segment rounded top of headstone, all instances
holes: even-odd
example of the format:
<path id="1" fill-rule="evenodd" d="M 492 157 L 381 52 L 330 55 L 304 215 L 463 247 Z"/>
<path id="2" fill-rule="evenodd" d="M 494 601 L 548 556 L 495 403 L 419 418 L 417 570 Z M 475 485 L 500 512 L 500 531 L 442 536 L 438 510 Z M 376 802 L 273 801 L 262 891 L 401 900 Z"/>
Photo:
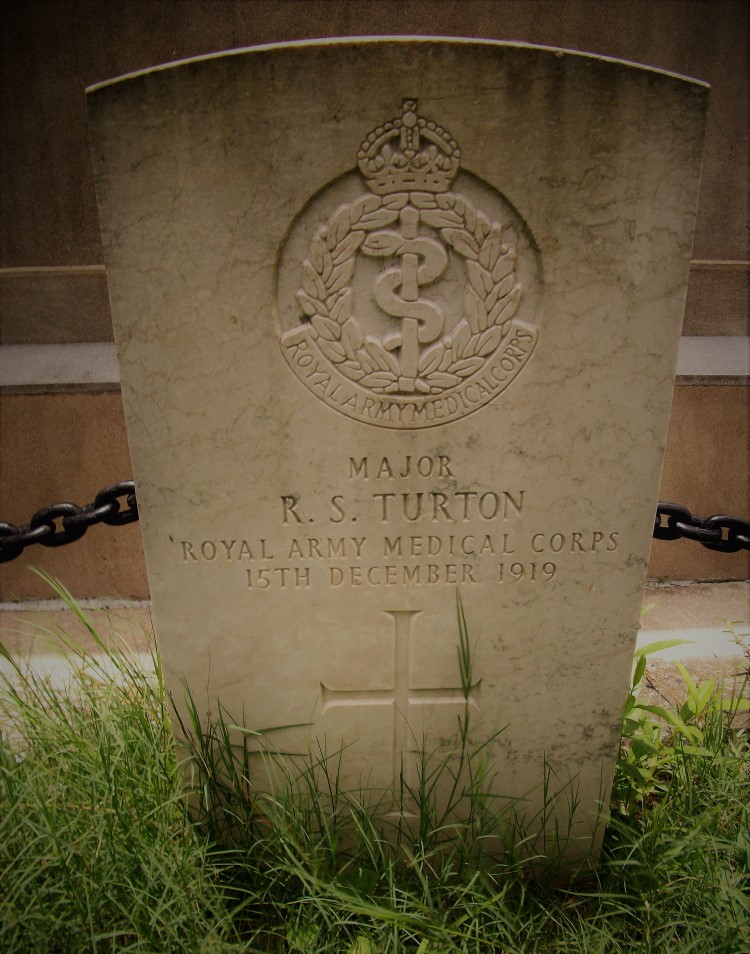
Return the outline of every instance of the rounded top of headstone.
<path id="1" fill-rule="evenodd" d="M 541 55 L 545 54 L 577 60 L 586 60 L 644 72 L 686 82 L 707 90 L 711 87 L 705 81 L 648 65 L 595 53 L 537 44 L 481 38 L 423 35 L 383 35 L 375 36 L 330 37 L 297 40 L 244 47 L 176 60 L 107 79 L 87 87 L 86 92 L 91 93 L 106 87 L 132 79 L 181 67 L 246 55 L 273 52 L 291 51 L 312 47 L 322 49 L 339 46 L 414 45 L 438 44 L 445 47 L 470 46 L 481 48 L 525 52 Z"/>

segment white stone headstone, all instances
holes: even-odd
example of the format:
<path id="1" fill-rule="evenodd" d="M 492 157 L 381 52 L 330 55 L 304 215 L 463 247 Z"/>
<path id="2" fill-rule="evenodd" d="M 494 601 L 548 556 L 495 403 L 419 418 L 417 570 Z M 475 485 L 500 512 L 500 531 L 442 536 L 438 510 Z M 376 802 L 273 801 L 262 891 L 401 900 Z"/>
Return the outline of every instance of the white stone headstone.
<path id="1" fill-rule="evenodd" d="M 168 682 L 180 705 L 185 680 L 201 712 L 216 716 L 219 702 L 251 728 L 300 725 L 275 736 L 275 748 L 343 750 L 340 784 L 383 793 L 383 804 L 398 807 L 398 791 L 418 781 L 419 750 L 448 759 L 460 716 L 468 712 L 472 745 L 488 740 L 488 785 L 495 794 L 526 798 L 529 817 L 539 808 L 546 765 L 549 792 L 564 791 L 557 817 L 564 824 L 571 797 L 578 805 L 573 832 L 580 853 L 597 844 L 596 815 L 608 798 L 646 571 L 673 385 L 697 196 L 707 89 L 702 83 L 624 63 L 557 50 L 479 41 L 393 39 L 289 44 L 183 62 L 105 84 L 90 91 L 91 133 L 108 278 L 156 629 Z M 471 673 L 458 668 L 457 593 L 466 612 Z"/>

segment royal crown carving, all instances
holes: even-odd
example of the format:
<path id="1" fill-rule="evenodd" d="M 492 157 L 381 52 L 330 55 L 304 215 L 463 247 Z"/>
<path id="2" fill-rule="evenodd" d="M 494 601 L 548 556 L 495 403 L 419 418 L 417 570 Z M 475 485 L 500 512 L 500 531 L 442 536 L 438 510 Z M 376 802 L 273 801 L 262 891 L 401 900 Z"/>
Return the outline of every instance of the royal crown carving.
<path id="1" fill-rule="evenodd" d="M 440 193 L 447 192 L 459 168 L 460 149 L 447 131 L 435 122 L 418 116 L 416 99 L 404 99 L 401 117 L 387 122 L 370 133 L 362 144 L 358 153 L 358 166 L 370 189 L 379 196 L 402 192 L 417 191 Z"/>

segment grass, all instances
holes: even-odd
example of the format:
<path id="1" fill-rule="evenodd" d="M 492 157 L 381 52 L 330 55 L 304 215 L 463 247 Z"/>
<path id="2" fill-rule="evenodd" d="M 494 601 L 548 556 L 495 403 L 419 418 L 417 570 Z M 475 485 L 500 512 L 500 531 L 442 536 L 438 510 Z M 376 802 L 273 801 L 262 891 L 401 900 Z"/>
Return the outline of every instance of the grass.
<path id="1" fill-rule="evenodd" d="M 435 805 L 435 767 L 425 758 L 417 791 L 406 793 L 418 807 L 418 825 L 385 839 L 369 803 L 337 787 L 338 753 L 317 753 L 288 773 L 274 795 L 253 803 L 248 796 L 248 752 L 257 734 L 245 731 L 243 745 L 226 714 L 207 729 L 192 725 L 194 790 L 188 807 L 172 738 L 170 707 L 156 662 L 156 677 L 146 675 L 122 653 L 110 649 L 108 665 L 67 641 L 75 672 L 68 692 L 54 691 L 46 680 L 18 670 L 2 692 L 4 737 L 0 738 L 0 950 L 11 952 L 283 952 L 355 954 L 448 954 L 454 952 L 568 952 L 572 954 L 638 952 L 745 954 L 750 950 L 750 738 L 742 723 L 742 698 L 725 701 L 719 687 L 686 684 L 686 704 L 671 712 L 638 701 L 647 672 L 643 653 L 637 663 L 600 865 L 568 887 L 538 877 L 540 868 L 517 830 L 501 861 L 491 862 L 477 850 L 489 821 L 482 807 L 483 752 L 464 752 L 447 788 L 455 802 L 469 798 L 460 826 Z M 463 683 L 471 685 L 470 656 L 464 626 L 458 648 Z"/>

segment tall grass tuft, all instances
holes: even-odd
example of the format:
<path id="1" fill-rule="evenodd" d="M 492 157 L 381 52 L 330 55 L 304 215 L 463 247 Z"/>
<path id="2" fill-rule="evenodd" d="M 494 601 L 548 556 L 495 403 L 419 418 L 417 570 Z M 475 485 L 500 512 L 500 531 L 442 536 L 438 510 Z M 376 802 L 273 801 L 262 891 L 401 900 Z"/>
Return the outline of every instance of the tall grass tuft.
<path id="1" fill-rule="evenodd" d="M 214 871 L 208 846 L 186 818 L 158 659 L 155 678 L 148 676 L 121 650 L 108 647 L 62 585 L 49 581 L 91 634 L 99 652 L 90 654 L 63 633 L 56 634 L 72 663 L 70 682 L 64 693 L 53 688 L 50 681 L 16 665 L 2 689 L 0 751 L 0 950 L 26 952 L 132 951 L 209 952 L 228 950 L 235 935 L 224 891 Z"/>
<path id="2" fill-rule="evenodd" d="M 485 841 L 496 836 L 498 816 L 482 797 L 489 763 L 483 746 L 471 747 L 468 727 L 449 770 L 439 768 L 430 754 L 423 755 L 416 785 L 401 792 L 409 823 L 370 793 L 343 791 L 338 770 L 343 752 L 313 751 L 303 760 L 280 762 L 274 757 L 273 734 L 244 729 L 223 710 L 206 726 L 194 707 L 183 730 L 191 761 L 178 764 L 158 662 L 155 677 L 146 676 L 121 652 L 109 650 L 90 626 L 98 651 L 91 655 L 63 638 L 74 665 L 70 688 L 64 693 L 17 667 L 2 692 L 3 738 L 0 744 L 0 949 L 12 952 L 115 951 L 268 952 L 312 954 L 476 954 L 480 952 L 746 954 L 750 949 L 750 738 L 742 717 L 747 698 L 725 699 L 719 686 L 697 687 L 686 674 L 686 702 L 672 712 L 639 701 L 647 663 L 638 662 L 624 723 L 623 742 L 599 867 L 566 886 L 539 879 L 533 844 L 524 845 L 510 806 L 499 812 L 508 833 L 502 856 L 482 851 Z M 253 751 L 260 746 L 281 774 L 271 795 L 252 792 Z M 471 655 L 467 629 L 459 607 L 459 667 L 467 698 L 471 684 Z M 84 622 L 85 617 L 59 585 L 57 591 Z M 189 799 L 182 783 L 193 779 Z"/>

